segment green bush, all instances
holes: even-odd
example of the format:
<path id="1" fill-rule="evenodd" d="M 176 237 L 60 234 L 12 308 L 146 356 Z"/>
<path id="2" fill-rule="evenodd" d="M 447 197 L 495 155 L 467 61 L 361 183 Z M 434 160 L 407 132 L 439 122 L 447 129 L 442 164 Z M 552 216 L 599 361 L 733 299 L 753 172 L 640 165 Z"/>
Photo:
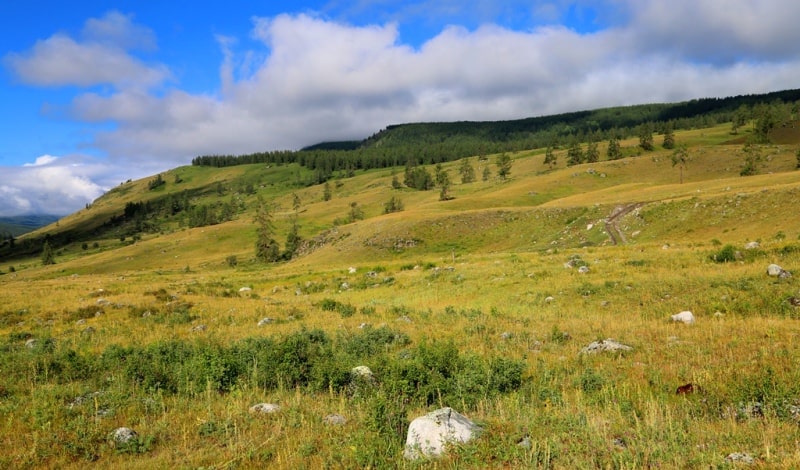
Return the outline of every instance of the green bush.
<path id="1" fill-rule="evenodd" d="M 710 257 L 711 261 L 718 263 L 725 263 L 732 262 L 736 261 L 737 254 L 736 249 L 733 245 L 727 244 L 717 252 L 712 254 Z"/>

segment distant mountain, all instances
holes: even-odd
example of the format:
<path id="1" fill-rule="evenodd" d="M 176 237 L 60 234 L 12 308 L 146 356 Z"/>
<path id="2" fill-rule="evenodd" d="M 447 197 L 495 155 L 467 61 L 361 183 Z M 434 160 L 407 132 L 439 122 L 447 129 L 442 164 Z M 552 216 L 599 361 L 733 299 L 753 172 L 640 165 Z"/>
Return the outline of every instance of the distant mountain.
<path id="1" fill-rule="evenodd" d="M 8 217 L 0 217 L 0 233 L 9 233 L 16 237 L 52 223 L 60 219 L 60 216 L 41 214 L 31 214 L 29 215 L 24 215 Z"/>

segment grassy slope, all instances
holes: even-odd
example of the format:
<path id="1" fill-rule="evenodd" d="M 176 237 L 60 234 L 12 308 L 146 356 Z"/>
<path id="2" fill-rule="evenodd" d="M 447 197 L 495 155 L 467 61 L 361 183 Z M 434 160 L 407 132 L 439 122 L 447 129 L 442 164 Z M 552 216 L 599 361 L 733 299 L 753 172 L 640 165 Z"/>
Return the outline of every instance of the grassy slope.
<path id="1" fill-rule="evenodd" d="M 171 339 L 206 338 L 223 343 L 252 335 L 286 334 L 304 327 L 351 335 L 361 323 L 386 324 L 409 335 L 416 345 L 424 338 L 448 340 L 479 355 L 519 358 L 526 361 L 527 388 L 506 397 L 485 401 L 466 413 L 486 426 L 488 437 L 441 463 L 442 468 L 539 465 L 560 468 L 661 466 L 675 468 L 722 466 L 728 452 L 748 452 L 772 468 L 792 468 L 800 462 L 793 436 L 797 424 L 770 411 L 761 419 L 734 419 L 728 412 L 755 387 L 779 388 L 791 400 L 800 356 L 798 314 L 784 299 L 800 293 L 795 280 L 779 281 L 764 276 L 765 266 L 774 261 L 798 273 L 800 220 L 790 215 L 800 192 L 800 171 L 794 171 L 796 143 L 768 146 L 762 176 L 738 177 L 741 146 L 726 144 L 728 126 L 676 134 L 679 142 L 689 143 L 691 158 L 681 184 L 665 150 L 620 160 L 565 168 L 563 151 L 556 170 L 545 169 L 541 149 L 515 154 L 511 179 L 453 185 L 453 201 L 440 202 L 436 191 L 391 190 L 392 170 L 374 171 L 344 180 L 331 201 L 323 203 L 321 186 L 300 189 L 267 184 L 260 193 L 274 195 L 279 241 L 287 229 L 292 190 L 302 198 L 300 225 L 306 238 L 327 229 L 356 202 L 366 211 L 366 220 L 337 227 L 326 246 L 288 263 L 265 267 L 251 262 L 254 238 L 250 212 L 227 224 L 148 235 L 131 246 L 112 239 L 100 240 L 100 249 L 83 252 L 77 244 L 65 248 L 54 266 L 40 267 L 37 260 L 17 262 L 17 273 L 0 277 L 4 337 L 28 332 L 97 353 L 111 344 L 146 344 Z M 355 467 L 371 445 L 361 444 L 369 418 L 367 409 L 334 393 L 309 396 L 298 390 L 267 391 L 244 387 L 222 397 L 212 393 L 189 399 L 105 386 L 120 402 L 113 418 L 97 419 L 64 411 L 62 404 L 87 391 L 81 383 L 51 384 L 30 371 L 28 379 L 7 385 L 1 446 L 6 465 L 79 467 L 86 462 L 62 442 L 82 443 L 79 432 L 103 434 L 120 425 L 131 425 L 155 439 L 155 447 L 144 456 L 119 454 L 99 445 L 102 466 L 197 466 Z M 86 225 L 115 213 L 126 203 L 150 195 L 145 180 L 131 183 L 59 223 L 60 227 Z M 190 324 L 161 324 L 127 311 L 160 306 L 150 292 L 161 288 L 191 303 L 197 318 Z M 215 183 L 268 169 L 242 166 L 224 169 L 178 168 L 186 182 L 175 186 L 171 174 L 163 191 L 177 191 L 189 185 L 208 186 L 209 192 L 198 201 L 213 200 Z M 577 352 L 590 341 L 610 336 L 635 347 L 624 357 L 583 357 Z M 618 222 L 630 244 L 613 247 L 601 226 L 617 205 L 645 203 Z M 719 249 L 717 241 L 738 246 L 759 239 L 763 246 L 738 263 L 712 264 L 708 256 Z M 265 400 L 282 404 L 288 412 L 267 420 L 252 419 L 245 411 L 250 404 Z M 324 297 L 371 309 L 346 318 L 317 308 Z M 76 325 L 76 310 L 96 304 L 98 288 L 113 304 L 101 315 Z M 673 387 L 690 381 L 702 384 L 708 395 L 676 399 Z M 322 426 L 321 417 L 330 412 L 344 413 L 351 423 L 341 432 Z M 693 310 L 699 321 L 693 328 L 668 322 L 669 315 L 686 309 Z M 231 431 L 207 436 L 197 430 L 207 422 L 233 422 Z M 407 208 L 402 212 L 382 216 L 383 203 L 398 194 Z M 586 276 L 562 265 L 575 254 L 590 264 Z M 142 400 L 157 399 L 165 408 L 155 413 L 140 411 Z M 530 452 L 515 447 L 516 438 L 527 433 L 535 443 Z M 253 325 L 266 315 L 278 320 L 266 333 Z M 383 466 L 403 465 L 401 457 L 382 454 Z M 43 433 L 40 415 L 50 415 L 52 433 Z M 225 259 L 235 254 L 241 262 L 237 268 L 228 268 Z M 26 414 L 17 398 L 34 397 Z M 379 270 L 377 281 L 363 281 L 368 270 Z M 397 322 L 398 312 L 407 312 L 412 323 Z M 191 325 L 207 324 L 205 333 L 190 332 Z M 88 324 L 97 330 L 88 338 L 81 332 Z M 446 165 L 455 181 L 458 163 Z M 454 269 L 424 269 L 425 262 Z M 238 294 L 241 286 L 253 287 L 253 294 Z M 20 438 L 39 435 L 36 446 Z M 487 162 L 474 161 L 478 176 Z M 614 448 L 614 439 L 623 439 L 626 448 Z M 320 292 L 302 293 L 311 286 L 321 286 Z M 511 340 L 499 340 L 501 332 L 512 333 Z M 398 251 L 397 242 L 415 242 Z M 342 291 L 342 281 L 358 287 Z M 622 143 L 634 153 L 634 140 Z M 410 409 L 409 418 L 427 410 Z"/>

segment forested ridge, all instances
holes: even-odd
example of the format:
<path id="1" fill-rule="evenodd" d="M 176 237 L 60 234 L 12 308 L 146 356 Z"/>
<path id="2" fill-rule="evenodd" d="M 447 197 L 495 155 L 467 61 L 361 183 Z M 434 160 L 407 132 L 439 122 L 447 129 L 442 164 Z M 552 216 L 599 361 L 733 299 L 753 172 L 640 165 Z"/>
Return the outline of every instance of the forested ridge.
<path id="1" fill-rule="evenodd" d="M 259 152 L 245 155 L 212 155 L 198 156 L 191 161 L 193 165 L 221 167 L 257 163 L 275 164 L 296 163 L 313 171 L 315 176 L 309 183 L 316 184 L 325 181 L 336 171 L 348 171 L 439 163 L 457 160 L 465 157 L 548 147 L 564 147 L 573 142 L 588 142 L 635 136 L 643 125 L 660 134 L 669 128 L 675 130 L 707 127 L 724 122 L 747 121 L 763 118 L 765 113 L 772 114 L 783 112 L 775 109 L 793 106 L 788 112 L 796 113 L 794 103 L 800 100 L 800 89 L 763 94 L 718 98 L 706 98 L 671 104 L 650 104 L 608 108 L 505 121 L 469 121 L 430 123 L 415 123 L 392 125 L 361 141 L 330 142 L 317 144 L 297 151 L 284 150 Z M 782 119 L 769 117 L 770 122 Z"/>

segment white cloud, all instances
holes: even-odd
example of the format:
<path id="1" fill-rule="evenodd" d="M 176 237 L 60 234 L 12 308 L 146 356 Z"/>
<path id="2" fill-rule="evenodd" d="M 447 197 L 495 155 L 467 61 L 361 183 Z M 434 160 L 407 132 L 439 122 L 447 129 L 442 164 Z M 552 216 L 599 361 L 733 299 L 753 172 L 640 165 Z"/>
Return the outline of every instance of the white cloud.
<path id="1" fill-rule="evenodd" d="M 157 85 L 170 77 L 170 71 L 163 65 L 149 65 L 129 54 L 128 50 L 138 48 L 151 49 L 155 47 L 154 34 L 148 29 L 132 24 L 129 17 L 113 12 L 100 19 L 90 19 L 86 22 L 83 40 L 78 40 L 63 34 L 56 34 L 46 39 L 37 41 L 31 50 L 24 53 L 10 53 L 4 57 L 4 61 L 18 79 L 27 84 L 39 86 L 73 86 L 87 87 L 110 84 L 118 88 L 140 87 L 145 88 Z"/>
<path id="2" fill-rule="evenodd" d="M 34 163 L 29 163 L 19 167 L 2 167 L 3 181 L 0 185 L 0 216 L 24 214 L 47 214 L 64 215 L 78 210 L 104 193 L 117 178 L 115 169 L 86 157 L 74 156 L 61 158 L 49 155 L 44 155 L 37 158 Z M 105 187 L 101 186 L 103 181 L 110 185 Z"/>

